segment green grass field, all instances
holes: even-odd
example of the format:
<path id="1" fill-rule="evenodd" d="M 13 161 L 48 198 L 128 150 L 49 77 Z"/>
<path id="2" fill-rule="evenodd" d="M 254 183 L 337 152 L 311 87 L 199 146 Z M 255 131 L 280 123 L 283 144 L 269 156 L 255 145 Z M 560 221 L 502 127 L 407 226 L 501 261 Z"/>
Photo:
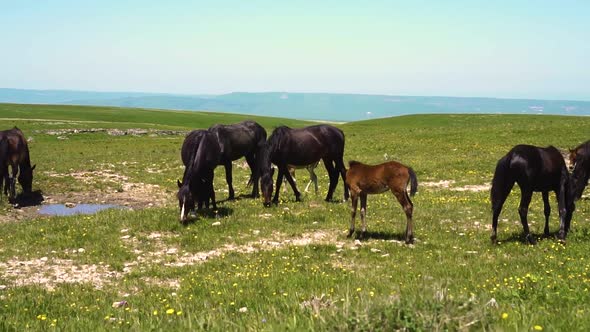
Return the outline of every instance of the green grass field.
<path id="1" fill-rule="evenodd" d="M 345 159 L 377 164 L 391 158 L 414 168 L 419 180 L 418 194 L 413 198 L 416 245 L 404 245 L 405 215 L 389 193 L 369 197 L 367 215 L 369 239 L 358 244 L 346 237 L 350 216 L 349 203 L 324 203 L 328 180 L 325 170 L 317 168 L 321 194 L 303 193 L 303 202 L 295 202 L 291 191 L 281 194 L 281 204 L 263 209 L 262 200 L 243 199 L 219 203 L 219 214 L 201 215 L 186 227 L 179 223 L 175 181 L 183 175 L 179 152 L 184 136 L 159 134 L 112 136 L 105 131 L 78 133 L 51 134 L 46 130 L 69 129 L 143 129 L 184 131 L 247 119 L 240 115 L 94 107 L 14 105 L 0 104 L 0 128 L 20 127 L 30 139 L 31 161 L 37 164 L 33 189 L 42 191 L 48 202 L 111 202 L 128 205 L 131 209 L 109 210 L 88 216 L 46 217 L 37 215 L 35 206 L 16 211 L 4 199 L 0 204 L 0 331 L 45 330 L 52 331 L 149 330 L 182 331 L 203 330 L 344 330 L 495 330 L 518 331 L 551 330 L 590 330 L 590 273 L 590 200 L 579 200 L 566 246 L 552 239 L 541 239 L 544 221 L 541 195 L 536 192 L 528 214 L 532 232 L 540 239 L 536 247 L 524 244 L 517 209 L 519 193 L 516 188 L 506 203 L 500 221 L 497 247 L 489 240 L 491 217 L 488 186 L 497 160 L 515 144 L 554 145 L 564 151 L 590 138 L 590 117 L 498 115 L 431 115 L 407 116 L 338 125 L 346 135 Z M 239 160 L 234 166 L 234 185 L 237 195 L 246 194 L 249 172 Z M 277 125 L 304 126 L 307 122 L 295 120 L 255 117 L 269 132 Z M 216 169 L 215 187 L 219 201 L 228 197 L 223 168 Z M 558 230 L 557 204 L 552 194 L 551 232 Z M 299 188 L 309 180 L 305 170 L 297 172 Z M 342 197 L 341 182 L 334 197 Z"/>

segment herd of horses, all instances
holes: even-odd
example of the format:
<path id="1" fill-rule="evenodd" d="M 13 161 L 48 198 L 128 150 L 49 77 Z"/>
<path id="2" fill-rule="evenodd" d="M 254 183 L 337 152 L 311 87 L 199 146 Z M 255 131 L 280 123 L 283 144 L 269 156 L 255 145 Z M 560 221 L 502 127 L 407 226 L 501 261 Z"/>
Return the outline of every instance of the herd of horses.
<path id="1" fill-rule="evenodd" d="M 413 204 L 410 198 L 417 192 L 418 182 L 416 174 L 413 169 L 398 162 L 391 161 L 376 165 L 367 165 L 357 161 L 350 161 L 348 171 L 343 160 L 345 141 L 344 133 L 336 127 L 325 124 L 315 125 L 302 128 L 276 127 L 268 138 L 265 129 L 256 122 L 250 120 L 230 125 L 215 125 L 207 129 L 191 131 L 185 138 L 181 150 L 181 158 L 185 168 L 182 181 L 177 181 L 179 189 L 177 195 L 180 212 L 180 221 L 185 223 L 191 212 L 212 206 L 215 211 L 217 206 L 213 184 L 215 167 L 224 165 L 230 200 L 236 198 L 232 178 L 232 161 L 244 157 L 251 171 L 249 183 L 252 187 L 251 197 L 256 198 L 262 193 L 264 207 L 278 204 L 280 189 L 285 179 L 294 193 L 296 201 L 300 201 L 301 194 L 298 190 L 294 178 L 294 169 L 307 168 L 317 189 L 317 177 L 313 171 L 321 160 L 329 176 L 329 186 L 325 200 L 331 202 L 340 177 L 343 183 L 345 201 L 351 198 L 351 218 L 348 238 L 355 234 L 355 219 L 360 197 L 362 227 L 358 237 L 363 238 L 366 232 L 366 207 L 368 195 L 390 191 L 403 208 L 407 219 L 405 237 L 406 243 L 413 243 Z M 518 210 L 526 241 L 534 245 L 535 239 L 530 233 L 527 219 L 528 209 L 533 192 L 541 192 L 544 204 L 545 225 L 544 235 L 549 236 L 549 217 L 550 213 L 549 192 L 554 192 L 557 198 L 560 223 L 560 227 L 557 238 L 564 241 L 569 230 L 576 201 L 580 199 L 590 177 L 590 140 L 569 151 L 571 174 L 561 153 L 554 146 L 540 147 L 528 145 L 517 145 L 498 161 L 492 182 L 491 192 L 492 214 L 492 242 L 496 244 L 498 219 L 505 201 L 515 183 L 520 187 L 521 198 Z M 16 128 L 0 132 L 0 188 L 12 203 L 16 198 L 16 180 L 21 184 L 25 196 L 31 194 L 34 168 L 31 164 L 27 141 L 22 131 Z M 273 188 L 274 170 L 276 165 L 277 175 Z"/>

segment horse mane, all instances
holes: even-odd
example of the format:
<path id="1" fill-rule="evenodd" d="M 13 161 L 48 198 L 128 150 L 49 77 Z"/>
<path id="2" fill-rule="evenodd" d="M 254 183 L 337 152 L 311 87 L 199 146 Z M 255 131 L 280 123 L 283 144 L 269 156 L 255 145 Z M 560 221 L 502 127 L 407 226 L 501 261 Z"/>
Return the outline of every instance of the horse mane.
<path id="1" fill-rule="evenodd" d="M 275 128 L 268 139 L 267 144 L 268 153 L 272 155 L 275 151 L 279 150 L 281 145 L 288 136 L 289 132 L 290 132 L 291 128 L 283 125 L 281 126 L 275 127 Z"/>
<path id="2" fill-rule="evenodd" d="M 8 161 L 8 139 L 6 136 L 2 136 L 0 140 L 0 170 L 3 170 L 4 167 Z M 0 174 L 1 177 L 5 174 Z"/>

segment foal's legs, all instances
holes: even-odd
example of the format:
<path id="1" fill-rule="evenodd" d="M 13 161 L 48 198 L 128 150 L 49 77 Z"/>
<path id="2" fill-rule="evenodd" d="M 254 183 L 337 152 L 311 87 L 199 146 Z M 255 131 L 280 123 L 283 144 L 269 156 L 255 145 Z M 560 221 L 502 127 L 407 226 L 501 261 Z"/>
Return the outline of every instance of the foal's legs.
<path id="1" fill-rule="evenodd" d="M 296 186 L 296 184 L 288 169 L 288 168 L 287 164 L 283 166 L 279 166 L 279 170 L 281 173 L 281 168 L 284 175 L 291 187 L 295 195 L 296 201 L 301 201 L 300 197 L 301 195 Z"/>
<path id="2" fill-rule="evenodd" d="M 549 218 L 551 210 L 550 204 L 549 201 L 548 192 L 542 192 L 542 196 L 544 205 L 545 225 L 544 230 L 544 235 L 545 237 L 549 237 Z"/>
<path id="3" fill-rule="evenodd" d="M 530 233 L 529 230 L 527 218 L 528 210 L 533 193 L 531 189 L 521 187 L 521 199 L 518 211 L 520 216 L 521 223 L 523 227 L 525 238 L 530 244 L 536 244 L 536 241 Z"/>
<path id="4" fill-rule="evenodd" d="M 233 182 L 232 177 L 232 163 L 233 162 L 229 161 L 224 164 L 224 165 L 226 176 L 226 181 L 228 185 L 229 193 L 228 201 L 229 200 L 233 200 L 235 197 L 234 189 L 232 183 Z"/>
<path id="5" fill-rule="evenodd" d="M 351 219 L 349 231 L 347 237 L 351 237 L 354 232 L 355 228 L 355 221 L 356 213 L 358 206 L 358 196 L 359 195 L 352 191 L 351 196 Z"/>
<path id="6" fill-rule="evenodd" d="M 411 244 L 414 242 L 413 229 L 413 218 L 412 220 L 413 212 L 413 204 L 410 198 L 405 190 L 401 192 L 396 190 L 395 188 L 391 188 L 391 191 L 401 205 L 405 213 L 407 220 L 406 231 L 405 235 L 406 239 L 405 240 L 406 244 Z"/>
<path id="7" fill-rule="evenodd" d="M 366 231 L 366 218 L 367 198 L 367 194 L 365 193 L 360 193 L 361 205 L 361 211 L 362 229 L 359 238 L 360 239 L 364 238 Z"/>
<path id="8" fill-rule="evenodd" d="M 259 181 L 260 175 L 258 171 L 258 164 L 256 158 L 253 153 L 250 154 L 245 156 L 246 160 L 247 163 L 251 171 L 251 180 L 253 184 L 252 195 L 251 193 L 252 198 L 256 198 L 259 197 Z"/>
<path id="9" fill-rule="evenodd" d="M 317 196 L 318 192 L 318 179 L 316 174 L 315 173 L 315 168 L 317 165 L 318 164 L 313 164 L 306 167 L 309 173 L 310 177 L 310 181 L 306 187 L 305 190 L 307 192 L 309 187 L 313 181 L 313 183 L 315 188 L 315 193 Z"/>

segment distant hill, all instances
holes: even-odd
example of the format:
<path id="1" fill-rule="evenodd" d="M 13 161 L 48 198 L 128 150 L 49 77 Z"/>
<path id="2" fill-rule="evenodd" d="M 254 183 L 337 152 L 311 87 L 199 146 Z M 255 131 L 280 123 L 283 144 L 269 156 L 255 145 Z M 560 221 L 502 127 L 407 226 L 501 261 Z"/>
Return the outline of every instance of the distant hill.
<path id="1" fill-rule="evenodd" d="M 186 95 L 122 92 L 97 92 L 85 91 L 8 89 L 0 88 L 0 102 L 15 103 L 111 106 L 223 112 L 304 119 L 332 121 L 352 121 L 409 114 L 442 113 L 495 113 L 530 114 L 590 115 L 590 102 L 584 101 L 481 98 L 400 96 L 316 93 L 287 93 L 279 92 L 257 93 L 243 93 L 239 92 L 220 95 Z"/>

